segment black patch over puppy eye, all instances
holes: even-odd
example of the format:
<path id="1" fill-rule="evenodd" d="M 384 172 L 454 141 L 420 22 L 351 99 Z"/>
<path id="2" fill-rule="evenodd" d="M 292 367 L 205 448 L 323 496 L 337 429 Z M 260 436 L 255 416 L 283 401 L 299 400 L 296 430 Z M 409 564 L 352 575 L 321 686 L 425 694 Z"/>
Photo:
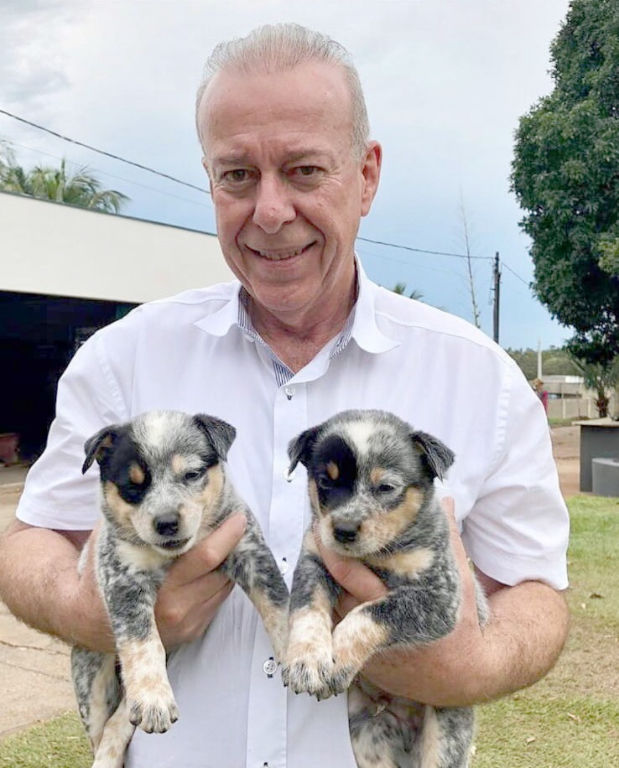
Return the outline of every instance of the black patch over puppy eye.
<path id="1" fill-rule="evenodd" d="M 342 437 L 332 434 L 317 446 L 313 455 L 310 467 L 310 473 L 314 477 L 318 490 L 319 500 L 322 506 L 331 508 L 343 503 L 353 495 L 358 473 L 357 461 L 354 453 Z"/>

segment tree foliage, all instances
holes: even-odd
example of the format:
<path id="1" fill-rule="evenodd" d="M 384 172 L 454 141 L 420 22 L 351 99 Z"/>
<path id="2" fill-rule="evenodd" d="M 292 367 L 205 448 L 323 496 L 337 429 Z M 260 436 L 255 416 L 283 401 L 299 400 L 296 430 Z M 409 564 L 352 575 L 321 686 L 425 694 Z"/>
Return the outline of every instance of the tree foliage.
<path id="1" fill-rule="evenodd" d="M 87 167 L 78 167 L 74 173 L 68 172 L 64 158 L 58 168 L 38 165 L 28 171 L 17 163 L 14 153 L 6 143 L 0 143 L 0 189 L 32 197 L 70 204 L 76 206 L 109 213 L 118 213 L 122 206 L 129 198 L 118 191 L 101 189 L 101 184 L 89 171 Z"/>
<path id="2" fill-rule="evenodd" d="M 566 349 L 552 347 L 547 350 L 542 350 L 542 366 L 543 376 L 552 375 L 582 375 L 581 369 L 573 359 Z M 537 377 L 538 351 L 530 348 L 524 349 L 514 349 L 508 348 L 504 350 L 511 356 L 521 369 L 527 379 L 531 381 Z"/>
<path id="3" fill-rule="evenodd" d="M 607 366 L 619 352 L 619 2 L 615 0 L 572 0 L 564 25 L 552 44 L 551 53 L 554 90 L 521 118 L 516 134 L 515 153 L 512 169 L 512 188 L 526 214 L 520 225 L 532 240 L 531 254 L 535 265 L 534 291 L 556 319 L 576 331 L 569 345 L 577 357 Z"/>

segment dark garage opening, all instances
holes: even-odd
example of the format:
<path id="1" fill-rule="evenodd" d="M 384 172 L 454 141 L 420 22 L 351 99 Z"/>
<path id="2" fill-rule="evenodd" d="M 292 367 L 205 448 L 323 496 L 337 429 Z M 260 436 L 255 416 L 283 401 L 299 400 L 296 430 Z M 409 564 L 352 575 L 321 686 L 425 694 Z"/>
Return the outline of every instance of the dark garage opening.
<path id="1" fill-rule="evenodd" d="M 19 461 L 31 463 L 43 450 L 48 429 L 54 415 L 56 388 L 60 376 L 79 345 L 97 329 L 121 317 L 137 304 L 0 291 L 0 437 L 15 434 L 19 437 Z M 6 453 L 0 461 L 7 461 Z"/>

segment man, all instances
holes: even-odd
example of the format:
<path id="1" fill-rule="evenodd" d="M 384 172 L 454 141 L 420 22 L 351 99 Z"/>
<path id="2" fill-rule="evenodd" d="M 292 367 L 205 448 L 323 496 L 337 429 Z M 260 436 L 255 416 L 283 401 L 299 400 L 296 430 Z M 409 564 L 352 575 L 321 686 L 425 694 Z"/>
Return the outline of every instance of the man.
<path id="1" fill-rule="evenodd" d="M 365 673 L 386 690 L 437 705 L 460 705 L 489 699 L 537 681 L 555 662 L 567 633 L 567 617 L 563 597 L 568 520 L 559 492 L 543 410 L 513 362 L 485 336 L 460 320 L 372 285 L 353 256 L 360 218 L 369 212 L 380 179 L 381 147 L 370 139 L 359 79 L 344 50 L 328 38 L 293 25 L 264 28 L 215 50 L 198 96 L 197 120 L 224 256 L 239 281 L 144 306 L 97 334 L 78 352 L 59 386 L 57 414 L 46 453 L 30 473 L 16 521 L 3 540 L 0 588 L 11 610 L 40 629 L 95 648 L 110 649 L 110 638 L 89 567 L 81 581 L 76 574 L 78 551 L 96 520 L 96 472 L 80 478 L 83 441 L 105 423 L 119 422 L 153 407 L 209 412 L 235 424 L 239 435 L 228 456 L 232 479 L 260 521 L 283 572 L 290 578 L 310 516 L 304 477 L 287 475 L 287 443 L 304 429 L 345 408 L 384 408 L 440 438 L 456 452 L 446 506 L 455 512 L 453 540 L 465 580 L 465 598 L 459 625 L 450 636 L 421 652 L 394 652 L 369 665 Z M 170 655 L 169 672 L 181 711 L 179 722 L 163 737 L 136 733 L 128 754 L 128 766 L 184 766 L 310 768 L 320 765 L 354 768 L 344 696 L 321 702 L 287 692 L 274 672 L 268 641 L 249 603 L 213 570 L 239 538 L 244 519 L 237 515 L 174 566 L 158 600 L 157 619 Z M 328 567 L 348 592 L 340 613 L 380 592 L 374 574 L 345 560 L 328 557 Z M 492 618 L 482 634 L 477 621 L 471 578 L 457 528 L 490 598 Z"/>

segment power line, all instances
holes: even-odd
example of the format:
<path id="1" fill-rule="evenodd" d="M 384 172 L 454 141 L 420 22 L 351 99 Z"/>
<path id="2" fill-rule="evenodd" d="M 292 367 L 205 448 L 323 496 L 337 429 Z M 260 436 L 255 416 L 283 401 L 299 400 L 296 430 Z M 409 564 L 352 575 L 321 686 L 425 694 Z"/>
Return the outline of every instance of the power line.
<path id="1" fill-rule="evenodd" d="M 68 142 L 83 147 L 100 154 L 146 171 L 175 182 L 182 185 L 210 195 L 209 190 L 181 180 L 177 178 L 136 162 L 128 160 L 112 153 L 102 150 L 63 135 L 45 127 L 20 117 L 0 108 L 0 113 Z"/>
<path id="2" fill-rule="evenodd" d="M 492 257 L 480 256 L 469 256 L 465 254 L 461 254 L 446 252 L 442 252 L 431 250 L 421 249 L 408 246 L 360 237 L 355 238 L 357 239 L 366 242 L 414 252 L 452 257 L 468 259 L 469 258 L 473 259 L 492 260 Z"/>
<path id="3" fill-rule="evenodd" d="M 519 275 L 510 267 L 504 262 L 506 261 L 501 260 L 501 264 L 518 279 L 528 287 L 526 288 L 530 288 L 530 284 Z"/>

